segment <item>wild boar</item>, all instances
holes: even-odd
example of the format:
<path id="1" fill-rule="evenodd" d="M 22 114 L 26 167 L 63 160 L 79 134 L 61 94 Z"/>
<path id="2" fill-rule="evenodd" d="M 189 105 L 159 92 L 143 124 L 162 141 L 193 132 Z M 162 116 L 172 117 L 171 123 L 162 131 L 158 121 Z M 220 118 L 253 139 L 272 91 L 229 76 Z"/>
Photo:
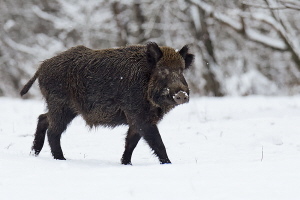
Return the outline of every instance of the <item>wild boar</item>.
<path id="1" fill-rule="evenodd" d="M 48 112 L 40 115 L 38 119 L 38 123 L 32 148 L 32 153 L 37 156 L 43 148 L 46 131 L 53 159 L 65 160 L 60 143 L 61 135 L 66 129 L 68 125 L 76 116 L 81 115 L 89 126 L 96 126 L 115 127 L 119 125 L 129 125 L 125 143 L 125 150 L 121 159 L 121 164 L 131 164 L 132 153 L 141 137 L 145 140 L 158 158 L 161 164 L 171 163 L 167 155 L 166 150 L 158 129 L 157 124 L 165 114 L 177 105 L 189 102 L 189 90 L 188 85 L 183 75 L 183 71 L 188 69 L 194 59 L 194 55 L 190 53 L 187 44 L 179 52 L 172 48 L 163 46 L 159 47 L 156 43 L 151 42 L 144 45 L 137 45 L 99 50 L 95 50 L 82 46 L 74 47 L 42 62 L 38 70 L 20 92 L 21 96 L 27 93 L 34 82 L 38 77 L 40 90 L 46 101 Z"/>

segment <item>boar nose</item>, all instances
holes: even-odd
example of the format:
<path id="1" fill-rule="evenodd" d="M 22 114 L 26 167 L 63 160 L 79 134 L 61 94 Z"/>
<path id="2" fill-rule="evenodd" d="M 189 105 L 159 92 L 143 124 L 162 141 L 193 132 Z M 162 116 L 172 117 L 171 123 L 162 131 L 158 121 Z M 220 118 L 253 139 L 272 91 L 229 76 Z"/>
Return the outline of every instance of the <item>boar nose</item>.
<path id="1" fill-rule="evenodd" d="M 189 97 L 187 93 L 183 91 L 180 91 L 174 95 L 173 98 L 175 102 L 179 105 L 180 104 L 187 103 L 189 101 Z"/>

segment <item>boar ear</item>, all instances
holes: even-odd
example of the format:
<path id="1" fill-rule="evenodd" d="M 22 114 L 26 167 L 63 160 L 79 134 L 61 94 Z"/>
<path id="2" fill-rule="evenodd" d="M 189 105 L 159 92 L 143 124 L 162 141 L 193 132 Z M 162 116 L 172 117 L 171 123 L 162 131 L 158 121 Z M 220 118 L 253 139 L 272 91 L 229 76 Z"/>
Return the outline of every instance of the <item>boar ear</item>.
<path id="1" fill-rule="evenodd" d="M 189 48 L 188 45 L 185 45 L 179 52 L 180 55 L 184 58 L 185 62 L 185 69 L 188 69 L 192 63 L 194 59 L 194 55 L 189 53 L 188 52 Z"/>
<path id="2" fill-rule="evenodd" d="M 153 65 L 157 65 L 155 64 L 160 60 L 163 55 L 162 51 L 161 50 L 158 45 L 154 42 L 149 42 L 147 45 L 147 53 L 146 51 L 148 62 Z"/>

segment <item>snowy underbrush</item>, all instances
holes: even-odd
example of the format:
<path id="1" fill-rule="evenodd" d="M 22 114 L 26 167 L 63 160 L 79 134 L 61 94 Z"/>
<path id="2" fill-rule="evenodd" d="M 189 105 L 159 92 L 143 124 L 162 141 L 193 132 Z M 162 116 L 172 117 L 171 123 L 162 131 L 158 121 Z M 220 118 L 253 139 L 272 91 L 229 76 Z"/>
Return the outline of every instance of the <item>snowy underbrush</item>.
<path id="1" fill-rule="evenodd" d="M 272 199 L 293 200 L 299 199 L 300 193 L 300 133 L 299 129 L 300 115 L 300 96 L 296 97 L 256 97 L 194 98 L 188 104 L 177 107 L 167 115 L 159 125 L 160 131 L 170 159 L 173 164 L 169 165 L 160 165 L 144 141 L 140 142 L 134 152 L 132 162 L 134 166 L 124 166 L 119 163 L 123 151 L 126 126 L 111 129 L 99 127 L 91 130 L 85 126 L 85 122 L 79 117 L 74 120 L 62 137 L 62 146 L 67 161 L 61 161 L 53 160 L 50 154 L 49 146 L 47 142 L 39 157 L 33 157 L 29 155 L 38 115 L 45 112 L 44 103 L 38 100 L 25 100 L 6 98 L 0 98 L 0 200 L 39 199 L 59 200 L 64 199 L 80 200 L 85 199 L 150 199 L 162 200 L 171 199 L 203 200 L 226 199 L 260 200 Z"/>

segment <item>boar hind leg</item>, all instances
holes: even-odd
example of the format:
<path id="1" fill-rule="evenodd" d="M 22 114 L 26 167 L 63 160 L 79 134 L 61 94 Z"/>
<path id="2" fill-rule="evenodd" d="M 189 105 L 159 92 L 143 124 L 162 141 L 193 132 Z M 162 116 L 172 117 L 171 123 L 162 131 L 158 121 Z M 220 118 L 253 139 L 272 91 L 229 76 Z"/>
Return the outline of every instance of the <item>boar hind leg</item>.
<path id="1" fill-rule="evenodd" d="M 59 109 L 55 109 L 56 113 L 50 113 L 51 109 L 49 107 L 49 113 L 48 117 L 49 121 L 49 128 L 47 132 L 48 139 L 51 150 L 52 155 L 54 159 L 61 160 L 65 160 L 62 150 L 60 141 L 62 133 L 66 130 L 67 126 L 76 116 L 76 114 L 68 108 L 64 107 Z"/>
<path id="2" fill-rule="evenodd" d="M 45 138 L 45 135 L 48 128 L 49 124 L 47 116 L 47 113 L 43 114 L 41 114 L 38 119 L 38 122 L 36 131 L 33 143 L 32 150 L 32 154 L 36 156 L 39 154 L 43 147 Z"/>
<path id="3" fill-rule="evenodd" d="M 141 137 L 138 133 L 138 132 L 133 129 L 134 128 L 129 127 L 127 134 L 126 140 L 125 143 L 125 150 L 122 157 L 121 162 L 122 164 L 127 165 L 131 165 L 131 159 L 133 151 L 135 148 Z"/>
<path id="4" fill-rule="evenodd" d="M 146 141 L 150 147 L 151 147 L 154 152 L 154 154 L 158 157 L 161 164 L 167 164 L 171 163 L 167 155 L 166 150 L 159 132 L 157 126 L 152 124 L 145 124 L 141 126 L 140 126 L 138 130 L 141 135 Z"/>

